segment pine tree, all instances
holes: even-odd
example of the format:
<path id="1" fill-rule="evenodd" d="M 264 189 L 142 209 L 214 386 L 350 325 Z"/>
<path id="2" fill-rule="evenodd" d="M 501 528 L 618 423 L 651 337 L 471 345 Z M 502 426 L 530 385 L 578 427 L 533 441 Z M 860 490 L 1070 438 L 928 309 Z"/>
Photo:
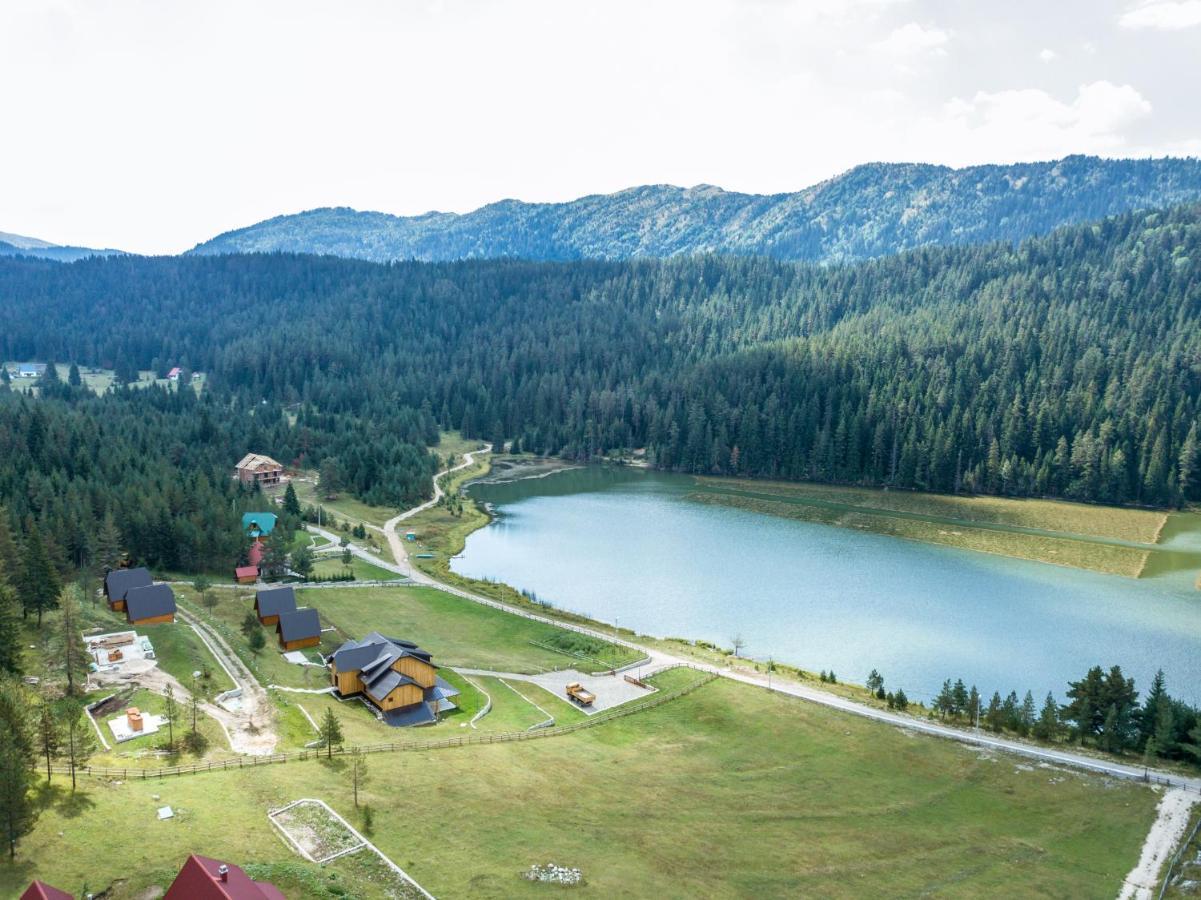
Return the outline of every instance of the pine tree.
<path id="1" fill-rule="evenodd" d="M 216 603 L 215 596 L 211 594 L 212 584 L 211 580 L 204 574 L 199 574 L 193 578 L 193 588 L 200 597 L 202 604 L 211 609 Z M 214 598 L 211 604 L 210 597 Z"/>
<path id="2" fill-rule="evenodd" d="M 262 629 L 257 627 L 248 635 L 248 646 L 252 653 L 256 656 L 266 647 L 266 640 Z"/>
<path id="3" fill-rule="evenodd" d="M 343 743 L 343 733 L 338 719 L 331 709 L 327 709 L 318 730 L 319 738 L 327 750 L 327 758 L 332 758 L 332 748 L 336 745 L 341 747 Z"/>
<path id="4" fill-rule="evenodd" d="M 284 495 L 284 502 L 283 506 L 286 513 L 297 518 L 301 517 L 301 508 L 293 485 L 290 481 L 286 487 Z"/>
<path id="5" fill-rule="evenodd" d="M 87 653 L 82 641 L 82 631 L 78 608 L 78 588 L 74 585 L 69 585 L 62 593 L 60 622 L 62 647 L 62 661 L 67 679 L 67 695 L 74 695 L 77 689 L 77 685 L 85 675 L 89 661 Z"/>
<path id="6" fill-rule="evenodd" d="M 1004 726 L 1004 719 L 1003 702 L 999 692 L 995 692 L 990 700 L 984 717 L 987 727 L 995 733 L 1001 732 Z"/>
<path id="7" fill-rule="evenodd" d="M 66 698 L 61 702 L 60 719 L 62 723 L 62 735 L 61 752 L 69 767 L 72 781 L 72 793 L 77 787 L 76 777 L 77 770 L 85 765 L 96 749 L 95 735 L 82 702 L 73 698 Z"/>
<path id="8" fill-rule="evenodd" d="M 168 727 L 168 741 L 166 749 L 173 752 L 175 748 L 173 732 L 173 728 L 178 716 L 178 704 L 175 697 L 173 685 L 168 684 L 165 693 L 164 720 Z"/>
<path id="9" fill-rule="evenodd" d="M 1048 693 L 1042 709 L 1033 729 L 1034 734 L 1039 740 L 1048 741 L 1053 741 L 1058 738 L 1060 730 L 1059 707 L 1052 694 Z"/>
<path id="10" fill-rule="evenodd" d="M 884 679 L 877 670 L 873 668 L 867 678 L 865 685 L 870 692 L 877 693 L 884 686 Z"/>
<path id="11" fill-rule="evenodd" d="M 36 529 L 32 529 L 26 536 L 23 574 L 19 587 L 25 615 L 32 611 L 37 613 L 37 626 L 41 627 L 43 614 L 56 607 L 61 589 L 61 581 L 51 562 L 44 543 Z"/>
<path id="12" fill-rule="evenodd" d="M 0 819 L 10 851 L 10 860 L 15 857 L 16 846 L 20 838 L 31 832 L 37 819 L 38 809 L 32 790 L 36 760 L 28 699 L 20 685 L 12 678 L 2 678 L 0 682 Z"/>
<path id="13" fill-rule="evenodd" d="M 47 781 L 51 781 L 52 769 L 52 760 L 58 756 L 61 746 L 62 730 L 60 718 L 58 712 L 49 700 L 43 698 L 38 707 L 37 722 L 37 737 L 39 754 L 45 758 Z"/>
<path id="14" fill-rule="evenodd" d="M 70 365 L 68 377 L 68 384 L 72 387 L 78 387 L 82 386 L 82 380 L 78 366 L 74 362 Z"/>
<path id="15" fill-rule="evenodd" d="M 359 790 L 366 782 L 368 773 L 366 756 L 360 748 L 356 747 L 351 750 L 350 764 L 354 803 L 355 807 L 359 807 Z"/>
<path id="16" fill-rule="evenodd" d="M 123 557 L 121 546 L 121 533 L 111 513 L 107 513 L 96 532 L 93 550 L 93 559 L 100 572 L 104 573 L 119 566 Z"/>
<path id="17" fill-rule="evenodd" d="M 22 655 L 21 624 L 15 590 L 11 587 L 5 576 L 2 562 L 0 562 L 0 673 L 20 674 L 22 670 Z"/>
<path id="18" fill-rule="evenodd" d="M 1028 690 L 1023 699 L 1018 718 L 1018 732 L 1023 736 L 1028 735 L 1034 727 L 1037 720 L 1037 710 L 1035 700 L 1031 691 Z"/>

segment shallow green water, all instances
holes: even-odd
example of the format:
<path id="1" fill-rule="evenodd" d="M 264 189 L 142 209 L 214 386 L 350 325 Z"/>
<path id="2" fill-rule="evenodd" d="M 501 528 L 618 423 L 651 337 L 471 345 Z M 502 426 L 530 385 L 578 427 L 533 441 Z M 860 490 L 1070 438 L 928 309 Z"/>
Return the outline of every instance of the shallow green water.
<path id="1" fill-rule="evenodd" d="M 531 480 L 471 486 L 472 495 L 496 507 L 498 520 L 472 535 L 454 570 L 475 577 L 491 577 L 534 592 L 558 606 L 655 635 L 701 638 L 728 646 L 736 633 L 746 638 L 746 654 L 837 672 L 841 678 L 861 682 L 873 666 L 912 696 L 930 697 L 946 677 L 960 677 L 985 689 L 1063 693 L 1068 679 L 1080 677 L 1090 664 L 1119 664 L 1142 685 L 1162 666 L 1174 693 L 1201 702 L 1201 595 L 1192 584 L 1201 549 L 1201 517 L 1172 517 L 1152 577 L 1134 580 L 925 544 L 690 500 L 699 485 L 690 477 L 626 469 L 591 467 Z"/>

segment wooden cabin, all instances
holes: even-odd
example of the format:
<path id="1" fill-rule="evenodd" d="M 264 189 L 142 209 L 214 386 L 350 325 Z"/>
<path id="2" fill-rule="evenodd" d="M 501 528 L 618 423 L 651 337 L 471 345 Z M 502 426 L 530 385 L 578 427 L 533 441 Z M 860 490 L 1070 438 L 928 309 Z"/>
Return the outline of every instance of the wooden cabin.
<path id="1" fill-rule="evenodd" d="M 437 676 L 437 666 L 432 663 L 431 655 L 413 643 L 373 632 L 361 641 L 348 641 L 330 656 L 328 662 L 332 684 L 340 696 L 363 695 L 384 714 L 385 721 L 395 725 L 427 724 L 436 721 L 438 712 L 455 708 L 450 699 L 459 692 Z"/>
<path id="2" fill-rule="evenodd" d="M 321 637 L 321 627 L 317 611 L 312 608 L 301 608 L 278 614 L 277 630 L 281 646 L 286 651 L 298 650 L 319 645 Z"/>
<path id="3" fill-rule="evenodd" d="M 293 588 L 289 586 L 258 590 L 255 597 L 255 611 L 261 624 L 266 625 L 277 625 L 282 614 L 293 612 L 298 609 Z"/>
<path id="4" fill-rule="evenodd" d="M 153 584 L 148 586 L 130 589 L 125 596 L 125 610 L 129 624 L 140 625 L 174 622 L 176 603 L 174 593 L 168 584 Z"/>
<path id="5" fill-rule="evenodd" d="M 104 579 L 104 593 L 111 609 L 122 612 L 125 608 L 125 596 L 130 589 L 149 586 L 153 584 L 153 578 L 146 567 L 112 569 L 107 572 Z"/>
<path id="6" fill-rule="evenodd" d="M 235 581 L 239 584 L 253 584 L 257 582 L 259 577 L 259 570 L 257 565 L 235 567 Z"/>
<path id="7" fill-rule="evenodd" d="M 267 487 L 280 484 L 283 473 L 283 465 L 268 456 L 253 453 L 249 453 L 235 466 L 234 475 L 244 486 L 254 486 Z"/>

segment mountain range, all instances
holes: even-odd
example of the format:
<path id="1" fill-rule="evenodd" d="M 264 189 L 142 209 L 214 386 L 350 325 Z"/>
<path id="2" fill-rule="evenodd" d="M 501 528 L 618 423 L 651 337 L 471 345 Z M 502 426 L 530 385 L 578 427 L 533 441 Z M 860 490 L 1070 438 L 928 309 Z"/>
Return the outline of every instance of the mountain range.
<path id="1" fill-rule="evenodd" d="M 31 256 L 67 262 L 94 256 L 105 256 L 121 254 L 122 251 L 110 249 L 97 249 L 73 246 L 58 245 L 41 239 L 4 232 L 0 232 L 0 256 Z"/>
<path id="2" fill-rule="evenodd" d="M 1138 209 L 1163 207 L 1201 199 L 1201 160 L 1171 158 L 1138 160 L 1072 156 L 1057 161 L 953 168 L 924 164 L 866 164 L 799 192 L 764 195 L 738 193 L 711 186 L 648 185 L 561 203 L 531 203 L 506 199 L 465 214 L 434 212 L 408 217 L 342 208 L 324 208 L 277 217 L 221 235 L 196 246 L 190 253 L 295 252 L 382 261 L 399 260 L 444 261 L 473 258 L 520 258 L 540 260 L 622 259 L 708 253 L 767 256 L 784 260 L 844 262 L 878 257 L 922 246 L 1022 240 L 1062 226 Z"/>

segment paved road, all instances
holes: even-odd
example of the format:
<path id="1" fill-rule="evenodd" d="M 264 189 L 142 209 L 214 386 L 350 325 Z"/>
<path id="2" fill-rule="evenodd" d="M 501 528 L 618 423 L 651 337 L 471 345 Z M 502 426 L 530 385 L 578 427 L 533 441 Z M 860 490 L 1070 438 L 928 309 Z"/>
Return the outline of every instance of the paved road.
<path id="1" fill-rule="evenodd" d="M 465 453 L 462 462 L 454 467 L 436 474 L 433 479 L 434 494 L 430 500 L 399 514 L 386 522 L 383 530 L 397 564 L 405 567 L 403 572 L 416 582 L 444 588 L 444 586 L 420 570 L 413 567 L 409 562 L 404 542 L 396 530 L 399 523 L 436 506 L 444 494 L 440 483 L 443 477 L 469 467 L 474 464 L 477 455 L 491 452 L 492 444 L 485 444 L 482 449 Z"/>
<path id="2" fill-rule="evenodd" d="M 1045 748 L 1014 739 L 1000 737 L 969 729 L 959 728 L 922 718 L 875 708 L 796 682 L 773 677 L 770 683 L 771 690 L 845 712 L 922 733 L 993 750 L 999 750 L 1050 763 L 1065 765 L 1121 778 L 1141 780 L 1148 776 L 1162 783 L 1180 786 L 1201 793 L 1201 777 L 1185 777 L 1169 772 L 1129 765 L 1070 751 Z M 384 532 L 398 564 L 391 564 L 359 548 L 352 547 L 352 552 L 369 562 L 394 572 L 407 575 L 415 582 L 435 587 L 465 599 L 533 620 L 572 630 L 627 647 L 644 655 L 646 659 L 638 665 L 643 679 L 667 667 L 685 665 L 760 688 L 769 688 L 768 676 L 703 664 L 619 638 L 608 632 L 561 621 L 529 612 L 441 582 L 408 564 L 403 541 L 396 531 L 399 523 L 435 505 L 443 493 L 439 482 L 443 476 L 473 464 L 475 454 L 489 452 L 492 445 L 465 455 L 462 464 L 434 476 L 434 498 L 387 521 Z"/>

